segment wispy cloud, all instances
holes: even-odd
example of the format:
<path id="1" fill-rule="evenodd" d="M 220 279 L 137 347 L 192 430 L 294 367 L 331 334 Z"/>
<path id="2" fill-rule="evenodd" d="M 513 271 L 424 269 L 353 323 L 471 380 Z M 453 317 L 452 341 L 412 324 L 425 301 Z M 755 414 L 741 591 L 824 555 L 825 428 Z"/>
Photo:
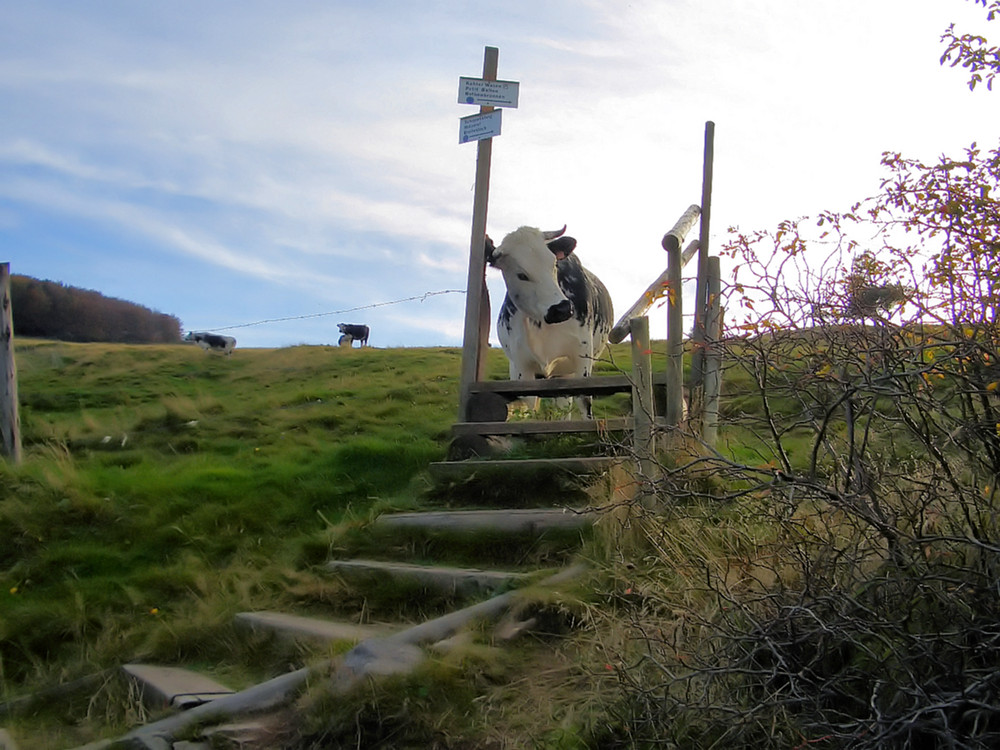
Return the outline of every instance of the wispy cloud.
<path id="1" fill-rule="evenodd" d="M 115 293 L 192 321 L 260 320 L 357 306 L 465 285 L 476 148 L 458 144 L 458 117 L 474 111 L 455 102 L 459 75 L 478 75 L 485 43 L 500 47 L 500 78 L 521 80 L 521 107 L 504 113 L 504 133 L 494 144 L 489 230 L 498 237 L 521 224 L 569 225 L 584 261 L 602 275 L 622 311 L 666 264 L 658 239 L 688 204 L 699 200 L 703 122 L 717 121 L 715 207 L 716 235 L 730 223 L 768 225 L 779 218 L 846 204 L 875 188 L 881 149 L 916 149 L 926 156 L 996 135 L 988 99 L 970 97 L 959 79 L 937 66 L 937 38 L 949 20 L 979 20 L 973 4 L 918 0 L 794 2 L 790 0 L 524 2 L 328 3 L 317 0 L 147 4 L 110 0 L 77 5 L 42 0 L 0 8 L 0 230 L 11 251 L 12 270 Z M 459 294 L 423 303 L 369 310 L 381 344 L 459 344 L 464 303 Z M 240 339 L 258 345 L 300 343 L 304 335 L 324 336 L 329 320 L 241 330 Z M 125 281 L 115 269 L 124 262 L 137 270 Z M 490 274 L 495 308 L 503 290 Z"/>

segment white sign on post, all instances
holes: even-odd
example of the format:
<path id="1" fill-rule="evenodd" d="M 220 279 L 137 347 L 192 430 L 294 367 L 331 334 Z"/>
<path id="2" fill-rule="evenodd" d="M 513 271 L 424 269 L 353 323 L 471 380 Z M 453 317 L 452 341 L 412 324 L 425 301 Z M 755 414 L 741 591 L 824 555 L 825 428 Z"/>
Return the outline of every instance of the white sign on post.
<path id="1" fill-rule="evenodd" d="M 460 77 L 458 103 L 485 106 L 513 108 L 518 108 L 519 82 L 510 81 L 493 81 L 464 77 Z"/>
<path id="2" fill-rule="evenodd" d="M 499 136 L 501 132 L 502 110 L 495 110 L 490 112 L 472 115 L 460 119 L 460 144 Z"/>

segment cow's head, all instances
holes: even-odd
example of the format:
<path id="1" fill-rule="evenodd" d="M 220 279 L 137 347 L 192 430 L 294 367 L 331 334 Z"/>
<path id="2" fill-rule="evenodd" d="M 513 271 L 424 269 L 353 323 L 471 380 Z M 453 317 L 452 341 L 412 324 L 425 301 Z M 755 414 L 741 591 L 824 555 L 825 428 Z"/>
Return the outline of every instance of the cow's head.
<path id="1" fill-rule="evenodd" d="M 497 248 L 487 236 L 486 241 L 487 261 L 502 272 L 508 295 L 518 309 L 522 310 L 529 318 L 551 324 L 567 321 L 573 315 L 573 307 L 558 285 L 556 273 L 556 261 L 567 257 L 577 245 L 574 238 L 562 236 L 565 231 L 565 225 L 560 231 L 545 232 L 529 227 L 522 227 L 507 235 Z"/>

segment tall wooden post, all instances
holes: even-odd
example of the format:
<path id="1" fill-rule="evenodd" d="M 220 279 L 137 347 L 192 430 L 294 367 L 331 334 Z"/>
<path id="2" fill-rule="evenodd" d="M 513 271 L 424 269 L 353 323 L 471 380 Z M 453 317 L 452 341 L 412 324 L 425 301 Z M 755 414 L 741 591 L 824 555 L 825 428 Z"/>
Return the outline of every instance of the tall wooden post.
<path id="1" fill-rule="evenodd" d="M 484 243 L 486 231 L 492 151 L 492 138 L 486 138 L 478 141 L 477 163 L 466 302 L 462 367 L 460 381 L 459 408 L 458 421 L 466 421 L 471 384 L 483 379 L 490 324 L 490 306 L 485 277 L 485 254 Z M 484 54 L 483 80 L 497 81 L 498 57 L 498 48 L 486 46 Z M 482 106 L 479 112 L 484 113 L 493 111 L 494 107 Z"/>
<path id="2" fill-rule="evenodd" d="M 703 166 L 703 181 L 696 296 L 694 310 L 694 325 L 692 333 L 691 400 L 690 419 L 696 432 L 700 434 L 704 413 L 705 359 L 706 332 L 708 309 L 708 290 L 707 286 L 708 262 L 710 252 L 709 241 L 714 153 L 714 122 L 706 121 Z"/>
<path id="3" fill-rule="evenodd" d="M 652 371 L 648 316 L 630 319 L 633 385 L 634 446 L 639 459 L 641 472 L 648 477 L 651 471 L 651 464 L 653 453 L 653 444 L 654 405 L 652 390 Z"/>
<path id="4" fill-rule="evenodd" d="M 722 362 L 721 340 L 722 334 L 721 283 L 720 261 L 718 256 L 712 256 L 708 262 L 707 282 L 708 298 L 706 324 L 704 390 L 704 412 L 702 424 L 702 441 L 713 448 L 717 440 L 719 408 L 721 392 Z"/>
<path id="5" fill-rule="evenodd" d="M 14 463 L 21 462 L 21 444 L 17 389 L 17 377 L 13 343 L 14 336 L 10 284 L 10 270 L 9 263 L 0 263 L 0 375 L 3 381 L 0 387 L 0 436 L 2 443 L 0 450 Z"/>
<path id="6" fill-rule="evenodd" d="M 683 348 L 682 261 L 680 245 L 673 245 L 667 248 L 668 258 L 667 346 L 665 409 L 665 423 L 668 428 L 679 426 L 683 416 Z"/>

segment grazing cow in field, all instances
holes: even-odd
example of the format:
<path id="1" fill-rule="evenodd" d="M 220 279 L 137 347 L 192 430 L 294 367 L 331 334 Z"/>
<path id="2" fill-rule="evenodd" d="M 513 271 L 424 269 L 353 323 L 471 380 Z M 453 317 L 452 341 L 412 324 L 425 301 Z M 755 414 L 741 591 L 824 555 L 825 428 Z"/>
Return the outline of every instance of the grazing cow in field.
<path id="1" fill-rule="evenodd" d="M 355 341 L 359 341 L 362 347 L 367 345 L 370 330 L 367 325 L 355 324 L 349 324 L 339 323 L 338 326 L 340 333 L 351 337 L 351 342 Z M 343 335 L 338 343 L 343 344 L 344 340 Z"/>
<path id="2" fill-rule="evenodd" d="M 595 359 L 604 351 L 613 322 L 613 309 L 610 295 L 602 282 L 583 266 L 575 254 L 576 239 L 563 236 L 565 229 L 546 233 L 531 227 L 522 227 L 507 235 L 497 248 L 487 236 L 486 241 L 486 262 L 502 271 L 506 287 L 506 295 L 498 316 L 498 337 L 510 363 L 510 379 L 515 380 L 557 377 L 585 377 L 591 374 Z M 583 417 L 591 418 L 590 397 L 582 397 L 577 402 Z"/>
<path id="3" fill-rule="evenodd" d="M 191 332 L 187 335 L 186 340 L 193 341 L 207 351 L 217 351 L 223 353 L 227 356 L 231 356 L 232 352 L 236 345 L 236 338 L 204 332 Z"/>

